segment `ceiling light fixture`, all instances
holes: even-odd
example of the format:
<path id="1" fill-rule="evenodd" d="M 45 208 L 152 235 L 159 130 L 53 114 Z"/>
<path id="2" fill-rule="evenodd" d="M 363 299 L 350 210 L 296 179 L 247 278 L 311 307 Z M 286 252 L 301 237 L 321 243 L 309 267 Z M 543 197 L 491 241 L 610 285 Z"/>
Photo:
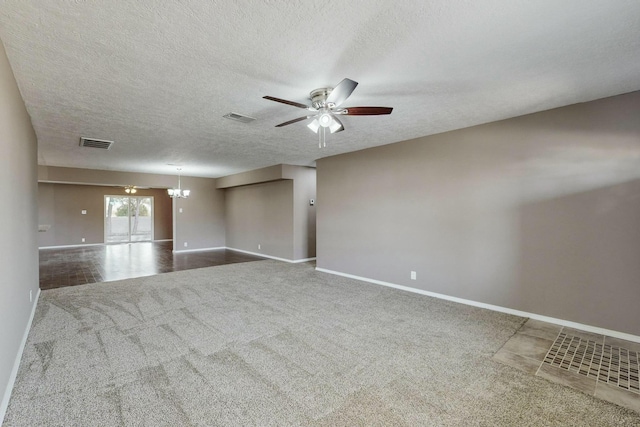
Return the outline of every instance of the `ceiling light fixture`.
<path id="1" fill-rule="evenodd" d="M 318 133 L 318 128 L 319 130 L 320 126 L 318 119 L 314 119 L 312 122 L 307 125 L 307 127 L 313 131 L 314 133 Z"/>
<path id="2" fill-rule="evenodd" d="M 325 128 L 330 126 L 332 122 L 333 121 L 331 116 L 329 113 L 325 112 L 326 113 L 321 114 L 318 120 L 320 125 L 320 126 L 325 127 Z"/>
<path id="3" fill-rule="evenodd" d="M 318 133 L 319 137 L 319 147 L 326 147 L 326 129 L 328 128 L 331 134 L 345 129 L 342 124 L 330 111 L 325 110 L 316 118 L 310 123 L 306 126 L 310 129 L 315 133 Z"/>
<path id="4" fill-rule="evenodd" d="M 171 188 L 167 190 L 170 197 L 175 199 L 176 198 L 188 198 L 190 194 L 190 190 L 184 189 L 186 190 L 181 190 L 181 177 L 180 172 L 183 168 L 177 168 L 178 172 L 178 188 Z"/>
<path id="5" fill-rule="evenodd" d="M 136 187 L 131 185 L 129 185 L 124 187 L 126 193 L 129 194 L 135 194 L 137 191 Z"/>

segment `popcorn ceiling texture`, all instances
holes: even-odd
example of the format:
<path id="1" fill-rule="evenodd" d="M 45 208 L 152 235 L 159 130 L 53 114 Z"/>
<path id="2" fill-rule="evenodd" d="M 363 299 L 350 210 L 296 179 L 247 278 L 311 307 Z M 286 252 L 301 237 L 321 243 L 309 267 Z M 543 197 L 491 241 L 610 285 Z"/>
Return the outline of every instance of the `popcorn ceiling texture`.
<path id="1" fill-rule="evenodd" d="M 640 2 L 633 0 L 501 1 L 431 0 L 346 2 L 254 1 L 158 1 L 8 0 L 0 2 L 0 34 L 38 137 L 40 165 L 167 173 L 175 169 L 166 163 L 184 164 L 186 175 L 215 177 L 281 163 L 308 165 L 322 157 L 446 131 L 640 89 Z M 346 131 L 329 137 L 326 149 L 318 150 L 316 136 L 301 123 L 276 129 L 275 124 L 304 115 L 304 110 L 261 99 L 264 94 L 306 103 L 309 92 L 317 87 L 334 86 L 346 76 L 361 83 L 345 106 L 374 105 L 395 107 L 391 116 L 343 118 Z M 107 152 L 77 147 L 80 136 L 113 140 L 117 143 Z M 221 118 L 232 111 L 258 118 L 256 122 L 244 124 Z"/>

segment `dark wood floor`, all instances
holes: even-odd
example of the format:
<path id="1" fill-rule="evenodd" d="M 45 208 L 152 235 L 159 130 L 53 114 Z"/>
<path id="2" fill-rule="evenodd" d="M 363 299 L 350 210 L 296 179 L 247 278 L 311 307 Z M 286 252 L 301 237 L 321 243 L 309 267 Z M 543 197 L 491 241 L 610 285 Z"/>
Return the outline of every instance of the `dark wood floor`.
<path id="1" fill-rule="evenodd" d="M 225 249 L 172 254 L 172 242 L 137 242 L 137 243 L 90 246 L 64 249 L 43 249 L 39 250 L 40 262 L 40 289 L 48 289 L 146 276 L 162 273 L 228 264 L 264 260 L 264 258 Z"/>

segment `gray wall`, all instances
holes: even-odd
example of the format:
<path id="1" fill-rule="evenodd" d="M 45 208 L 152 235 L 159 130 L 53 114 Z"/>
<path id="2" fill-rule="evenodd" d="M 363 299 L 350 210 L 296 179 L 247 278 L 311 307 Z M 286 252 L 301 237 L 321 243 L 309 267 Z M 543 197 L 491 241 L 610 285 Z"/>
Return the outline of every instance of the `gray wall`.
<path id="1" fill-rule="evenodd" d="M 85 238 L 85 244 L 104 243 L 104 195 L 126 196 L 123 187 L 113 187 L 86 185 L 39 183 L 38 188 L 39 216 L 39 224 L 52 226 L 48 231 L 38 233 L 38 243 L 40 247 L 83 244 L 81 238 Z M 172 203 L 165 190 L 159 189 L 138 189 L 134 196 L 154 196 L 154 240 L 172 239 Z M 81 210 L 88 210 L 86 215 L 81 214 Z"/>
<path id="2" fill-rule="evenodd" d="M 0 275 L 3 279 L 0 285 L 0 399 L 0 424 L 9 398 L 8 387 L 12 371 L 29 319 L 38 289 L 37 212 L 37 140 L 5 53 L 4 47 L 0 40 L 0 182 L 11 192 L 5 193 L 5 203 L 0 212 Z M 30 290 L 33 294 L 34 302 L 30 302 L 29 295 Z"/>
<path id="3" fill-rule="evenodd" d="M 640 91 L 610 98 L 319 160 L 318 169 L 317 266 L 322 268 L 604 328 L 640 336 L 640 196 Z M 409 280 L 411 271 L 417 271 L 417 281 Z"/>
<path id="4" fill-rule="evenodd" d="M 293 240 L 293 180 L 283 180 L 225 189 L 226 222 L 226 246 L 231 248 L 249 251 L 292 260 L 294 255 Z M 259 243 L 262 249 L 257 249 Z"/>

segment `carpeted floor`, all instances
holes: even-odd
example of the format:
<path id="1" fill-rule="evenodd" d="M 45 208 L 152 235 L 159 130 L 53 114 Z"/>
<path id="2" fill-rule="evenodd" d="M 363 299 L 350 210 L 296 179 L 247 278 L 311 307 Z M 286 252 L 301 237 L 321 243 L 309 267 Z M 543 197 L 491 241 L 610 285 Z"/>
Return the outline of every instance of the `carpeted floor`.
<path id="1" fill-rule="evenodd" d="M 316 272 L 311 264 L 289 264 L 272 260 L 205 268 L 102 284 L 93 284 L 42 291 L 4 426 L 148 426 L 213 425 L 408 426 L 545 426 L 638 426 L 640 418 L 636 413 L 495 362 L 490 358 L 526 320 L 520 318 Z"/>

